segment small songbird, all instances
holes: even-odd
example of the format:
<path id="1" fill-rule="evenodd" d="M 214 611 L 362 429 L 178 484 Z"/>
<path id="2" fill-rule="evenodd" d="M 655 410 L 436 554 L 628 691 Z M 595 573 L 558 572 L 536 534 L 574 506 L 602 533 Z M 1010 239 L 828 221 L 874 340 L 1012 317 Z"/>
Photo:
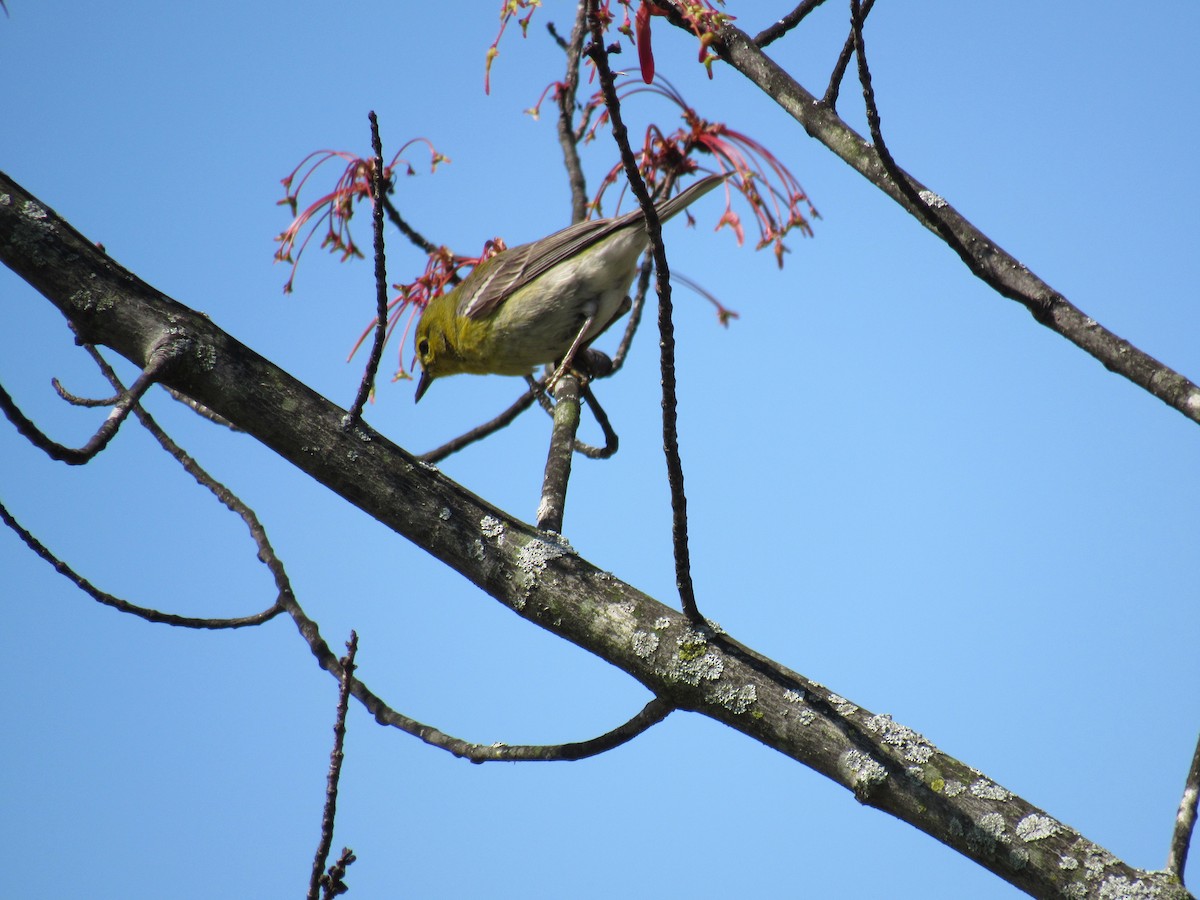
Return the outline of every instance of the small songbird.
<path id="1" fill-rule="evenodd" d="M 560 363 L 556 377 L 568 368 L 576 354 L 627 308 L 624 302 L 648 242 L 643 213 L 639 208 L 618 217 L 580 222 L 537 241 L 502 251 L 476 266 L 458 286 L 429 302 L 416 327 L 415 348 L 422 370 L 414 398 L 419 401 L 434 379 L 460 373 L 522 375 L 543 364 Z M 712 175 L 697 182 L 679 194 L 656 204 L 657 214 L 663 223 L 724 181 L 725 175 Z"/>

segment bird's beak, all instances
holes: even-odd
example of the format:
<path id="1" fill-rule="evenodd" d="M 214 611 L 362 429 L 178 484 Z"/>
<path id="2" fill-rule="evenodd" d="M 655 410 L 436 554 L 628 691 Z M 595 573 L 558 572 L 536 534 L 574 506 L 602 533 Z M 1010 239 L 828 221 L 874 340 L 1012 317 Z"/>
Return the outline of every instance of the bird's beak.
<path id="1" fill-rule="evenodd" d="M 419 402 L 433 380 L 427 371 L 423 370 L 416 388 L 414 402 Z"/>

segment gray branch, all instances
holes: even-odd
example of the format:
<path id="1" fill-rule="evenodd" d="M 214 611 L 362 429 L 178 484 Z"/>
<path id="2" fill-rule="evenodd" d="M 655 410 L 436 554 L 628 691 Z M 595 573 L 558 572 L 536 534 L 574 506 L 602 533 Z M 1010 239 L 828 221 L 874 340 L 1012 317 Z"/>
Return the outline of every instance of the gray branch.
<path id="1" fill-rule="evenodd" d="M 112 260 L 31 195 L 0 173 L 0 258 L 67 316 L 83 342 L 106 345 L 143 368 L 167 334 L 183 349 L 161 380 L 240 428 L 392 530 L 409 539 L 529 621 L 572 642 L 628 673 L 668 705 L 706 715 L 808 766 L 850 790 L 859 801 L 904 820 L 1034 896 L 1095 898 L 1125 895 L 1182 898 L 1191 896 L 1169 874 L 1136 869 L 886 715 L 873 713 L 713 630 L 695 627 L 684 616 L 579 557 L 565 541 L 497 510 L 362 423 L 346 432 L 343 411 L 221 330 L 212 321 L 151 288 Z"/>

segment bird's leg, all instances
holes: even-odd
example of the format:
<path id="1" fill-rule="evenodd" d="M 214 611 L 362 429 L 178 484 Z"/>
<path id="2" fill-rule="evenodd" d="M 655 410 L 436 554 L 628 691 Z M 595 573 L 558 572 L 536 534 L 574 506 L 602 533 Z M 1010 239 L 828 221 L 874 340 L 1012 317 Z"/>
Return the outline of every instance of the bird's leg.
<path id="1" fill-rule="evenodd" d="M 589 315 L 585 320 L 578 334 L 549 381 L 546 386 L 547 392 L 552 394 L 554 388 L 560 379 L 570 370 L 575 356 L 583 344 L 586 336 L 595 321 L 595 315 Z"/>
<path id="2" fill-rule="evenodd" d="M 583 349 L 585 337 L 595 320 L 594 313 L 586 319 L 573 343 L 546 385 L 547 392 L 551 392 L 559 380 L 570 370 L 579 351 Z M 628 312 L 632 306 L 632 299 L 626 296 L 618 308 L 605 325 L 593 336 L 592 341 L 609 329 L 614 322 Z M 610 364 L 604 372 L 591 372 L 590 375 L 602 377 L 611 371 L 611 360 L 607 360 Z"/>

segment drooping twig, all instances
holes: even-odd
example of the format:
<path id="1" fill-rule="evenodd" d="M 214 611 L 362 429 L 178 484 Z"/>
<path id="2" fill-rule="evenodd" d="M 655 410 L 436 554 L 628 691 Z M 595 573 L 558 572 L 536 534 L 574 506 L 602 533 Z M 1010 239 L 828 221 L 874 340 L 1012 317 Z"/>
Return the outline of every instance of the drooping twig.
<path id="1" fill-rule="evenodd" d="M 344 865 L 339 873 L 326 872 L 325 867 L 333 839 L 340 774 L 344 757 L 344 744 L 348 706 L 358 644 L 357 634 L 352 630 L 346 656 L 340 659 L 341 675 L 334 730 L 334 741 L 327 778 L 326 797 L 322 815 L 321 830 L 318 847 L 313 860 L 307 900 L 319 900 L 319 890 L 324 885 L 327 896 L 335 896 L 345 892 L 346 888 L 342 881 Z M 343 850 L 342 858 L 348 864 L 351 853 L 348 848 Z"/>
<path id="2" fill-rule="evenodd" d="M 1190 845 L 1197 819 L 1197 809 L 1200 798 L 1200 739 L 1198 739 L 1197 746 L 1192 759 L 1176 819 L 1166 866 L 1167 872 L 1178 878 L 1180 884 L 1184 885 L 1184 874 Z"/>
<path id="3" fill-rule="evenodd" d="M 295 605 L 291 583 L 281 560 L 275 552 L 264 527 L 253 510 L 226 486 L 211 475 L 165 433 L 152 416 L 140 404 L 133 409 L 139 422 L 170 456 L 174 459 L 203 487 L 211 493 L 223 505 L 243 521 L 256 548 L 256 556 L 271 572 L 277 592 L 276 603 L 261 615 L 264 621 Z M 84 345 L 85 349 L 97 364 L 102 373 L 117 390 L 122 390 L 123 386 L 117 374 L 93 345 Z M 200 620 L 210 622 L 239 622 L 243 620 Z M 239 627 L 233 625 L 227 626 L 200 625 L 195 627 Z M 245 624 L 257 624 L 252 617 L 247 617 Z"/>
<path id="4" fill-rule="evenodd" d="M 581 387 L 582 396 L 587 405 L 591 410 L 604 435 L 605 443 L 604 447 L 595 447 L 576 440 L 574 447 L 575 451 L 590 458 L 599 459 L 607 459 L 614 455 L 619 447 L 619 438 L 612 426 L 607 414 L 594 395 L 589 384 L 585 382 Z"/>
<path id="5" fill-rule="evenodd" d="M 385 251 L 383 234 L 385 182 L 381 142 L 376 114 L 373 110 L 369 114 L 372 145 L 374 156 L 371 178 L 376 295 L 376 320 L 371 351 L 357 395 L 342 425 L 348 430 L 354 427 L 361 419 L 363 407 L 373 390 L 387 335 L 388 307 Z"/>
<path id="6" fill-rule="evenodd" d="M 683 610 L 690 620 L 699 625 L 705 624 L 696 603 L 691 572 L 687 532 L 687 504 L 678 442 L 676 384 L 674 356 L 674 331 L 668 266 L 661 238 L 661 226 L 631 150 L 603 40 L 602 26 L 595 6 L 596 0 L 588 0 L 592 41 L 587 51 L 596 66 L 609 115 L 613 137 L 618 145 L 630 187 L 642 208 L 646 218 L 647 233 L 653 250 L 656 273 L 656 286 L 659 298 L 660 364 L 662 383 L 663 440 L 670 489 L 673 520 L 672 532 L 677 586 Z"/>
<path id="7" fill-rule="evenodd" d="M 136 605 L 101 590 L 93 585 L 56 556 L 14 518 L 0 501 L 0 519 L 38 556 L 44 560 L 86 594 L 102 604 L 151 622 L 189 628 L 219 630 L 259 625 L 277 616 L 283 609 L 277 604 L 255 615 L 233 618 L 203 618 L 182 616 Z"/>
<path id="8" fill-rule="evenodd" d="M 803 0 L 795 9 L 761 32 L 753 38 L 753 42 L 761 48 L 775 41 L 797 26 L 810 13 L 822 4 L 825 0 Z"/>

